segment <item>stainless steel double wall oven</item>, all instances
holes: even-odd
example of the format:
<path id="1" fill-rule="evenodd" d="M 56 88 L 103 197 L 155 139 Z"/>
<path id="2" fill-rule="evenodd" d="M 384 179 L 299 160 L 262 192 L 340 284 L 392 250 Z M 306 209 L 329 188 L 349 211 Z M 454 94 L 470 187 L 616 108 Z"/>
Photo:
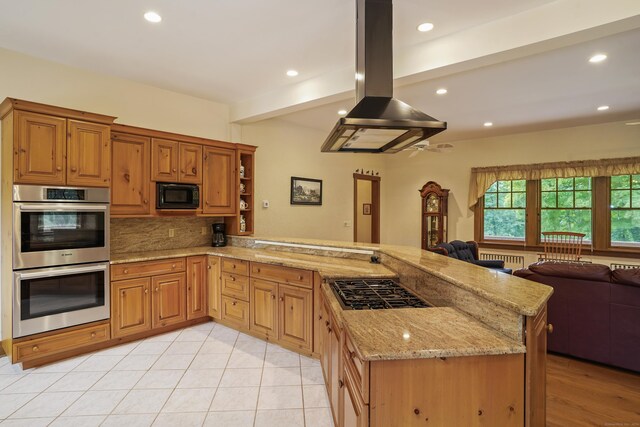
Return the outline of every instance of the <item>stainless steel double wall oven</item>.
<path id="1" fill-rule="evenodd" d="M 14 277 L 13 300 L 13 334 L 15 338 L 109 318 L 110 314 L 109 281 L 109 188 L 80 188 L 15 185 L 13 191 L 13 273 Z"/>

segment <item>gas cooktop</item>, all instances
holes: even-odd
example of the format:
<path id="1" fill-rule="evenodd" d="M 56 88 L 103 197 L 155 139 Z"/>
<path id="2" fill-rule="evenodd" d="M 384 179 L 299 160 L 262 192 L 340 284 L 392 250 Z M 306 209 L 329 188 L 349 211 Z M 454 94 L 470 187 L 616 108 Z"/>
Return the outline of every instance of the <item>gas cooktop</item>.
<path id="1" fill-rule="evenodd" d="M 393 280 L 389 279 L 345 279 L 328 282 L 344 309 L 362 310 L 377 309 L 406 308 L 421 308 L 430 306 L 406 289 Z"/>

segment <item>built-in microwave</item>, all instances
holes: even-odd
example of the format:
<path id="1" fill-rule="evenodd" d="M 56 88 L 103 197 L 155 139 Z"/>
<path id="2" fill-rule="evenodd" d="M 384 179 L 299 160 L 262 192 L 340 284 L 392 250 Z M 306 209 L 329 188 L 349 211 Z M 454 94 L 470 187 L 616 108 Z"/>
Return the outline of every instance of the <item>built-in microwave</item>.
<path id="1" fill-rule="evenodd" d="M 199 191 L 199 186 L 194 184 L 164 183 L 157 182 L 156 187 L 156 209 L 196 209 L 200 206 Z"/>

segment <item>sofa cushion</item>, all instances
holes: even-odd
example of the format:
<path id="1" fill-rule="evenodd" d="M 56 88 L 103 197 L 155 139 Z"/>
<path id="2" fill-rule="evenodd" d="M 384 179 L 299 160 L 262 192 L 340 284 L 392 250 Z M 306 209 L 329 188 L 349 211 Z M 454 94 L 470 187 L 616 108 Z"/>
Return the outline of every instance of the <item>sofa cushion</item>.
<path id="1" fill-rule="evenodd" d="M 640 268 L 636 268 L 632 269 L 617 269 L 612 272 L 612 282 L 627 285 L 633 286 L 640 287 Z"/>
<path id="2" fill-rule="evenodd" d="M 452 258 L 458 259 L 458 256 L 455 249 L 451 244 L 446 242 L 441 242 L 443 243 L 439 243 L 436 247 L 445 249 L 447 252 L 447 256 L 451 257 Z"/>
<path id="3" fill-rule="evenodd" d="M 529 266 L 530 270 L 538 274 L 546 276 L 552 276 L 575 279 L 611 282 L 611 271 L 608 266 L 599 264 L 579 263 L 571 263 L 548 261 L 540 261 Z"/>
<path id="4" fill-rule="evenodd" d="M 459 240 L 455 240 L 450 243 L 454 247 L 459 259 L 464 261 L 471 262 L 475 261 L 472 251 L 469 244 L 465 242 Z"/>

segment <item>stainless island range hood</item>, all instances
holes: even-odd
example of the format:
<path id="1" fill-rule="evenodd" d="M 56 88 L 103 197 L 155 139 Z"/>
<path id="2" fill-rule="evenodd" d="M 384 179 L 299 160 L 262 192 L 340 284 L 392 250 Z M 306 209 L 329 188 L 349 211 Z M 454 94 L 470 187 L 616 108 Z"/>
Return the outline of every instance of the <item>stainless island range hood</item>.
<path id="1" fill-rule="evenodd" d="M 446 129 L 446 122 L 439 121 L 393 97 L 392 21 L 392 0 L 357 0 L 356 71 L 356 93 L 357 105 L 344 117 L 340 118 L 320 150 L 324 152 L 336 152 L 395 153 L 426 139 Z"/>

